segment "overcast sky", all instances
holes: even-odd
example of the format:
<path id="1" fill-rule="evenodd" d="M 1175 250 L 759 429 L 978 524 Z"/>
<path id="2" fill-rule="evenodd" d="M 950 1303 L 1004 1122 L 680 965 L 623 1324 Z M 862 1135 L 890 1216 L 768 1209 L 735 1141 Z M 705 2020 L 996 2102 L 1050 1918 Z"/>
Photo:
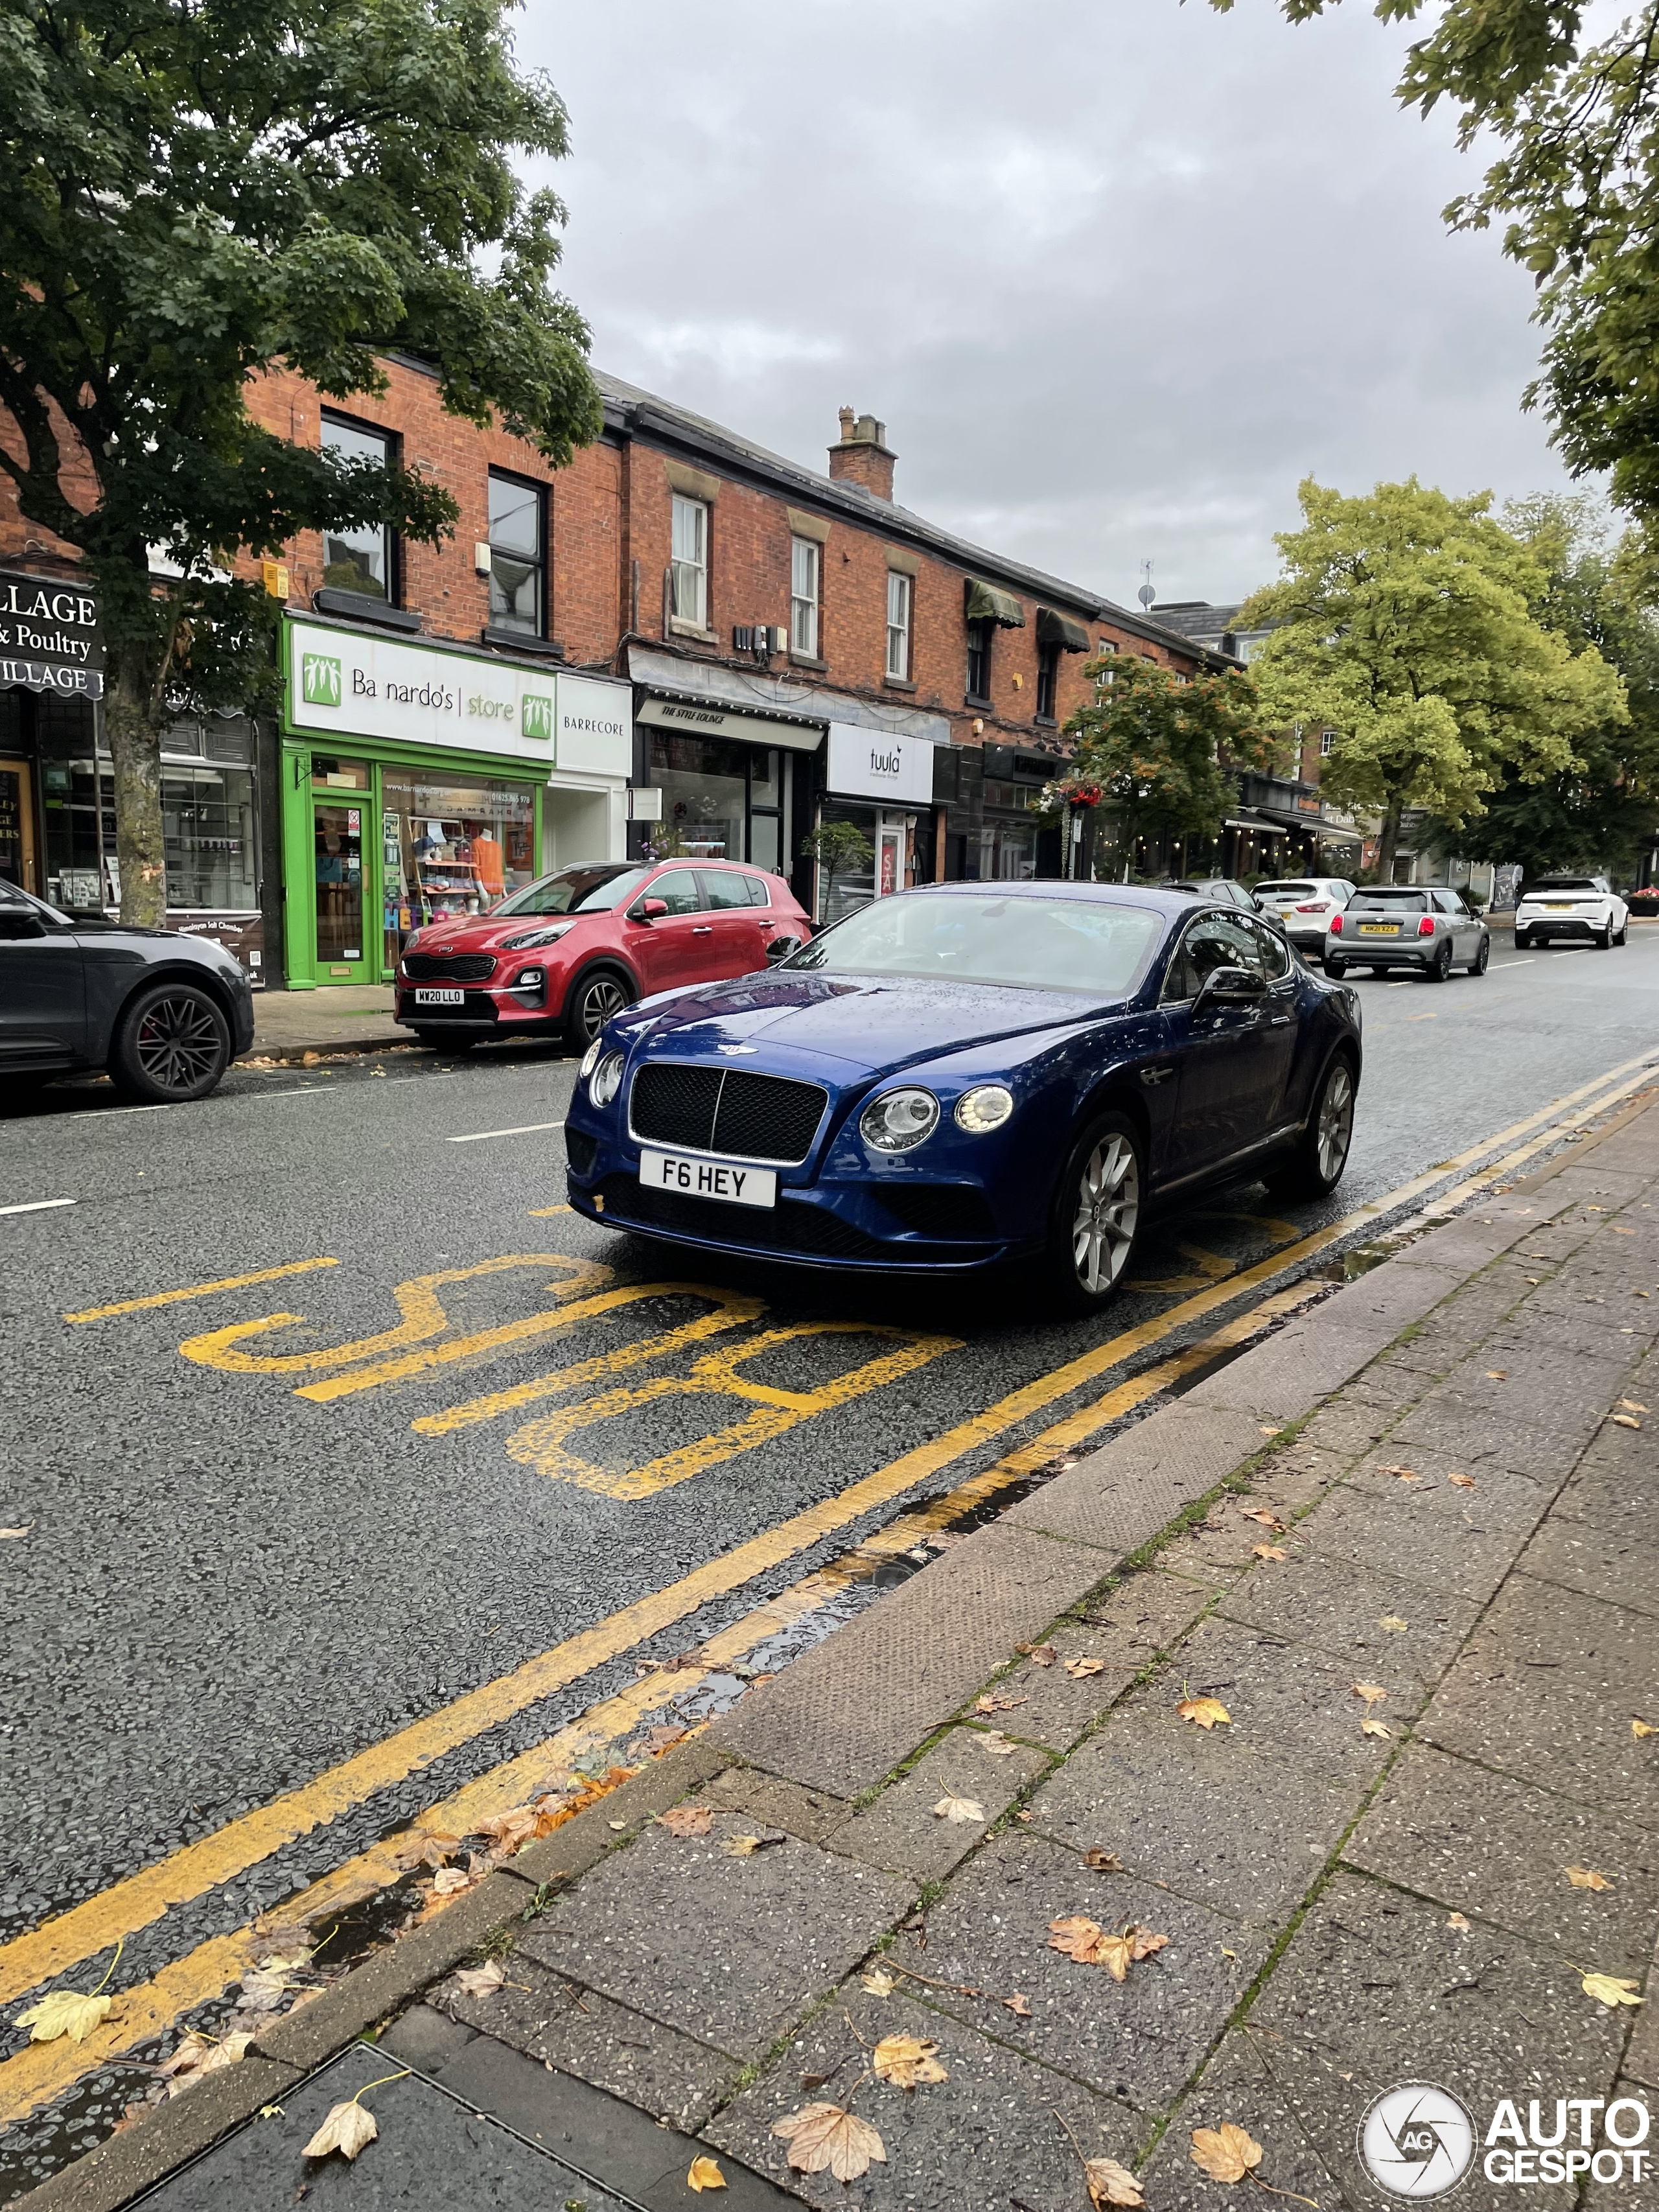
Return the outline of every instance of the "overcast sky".
<path id="1" fill-rule="evenodd" d="M 522 60 L 547 69 L 570 107 L 575 153 L 553 175 L 571 210 L 562 283 L 592 324 L 595 362 L 821 469 L 843 402 L 886 421 L 902 502 L 980 542 L 1130 602 L 1149 559 L 1161 600 L 1237 598 L 1275 572 L 1272 533 L 1295 523 L 1295 484 L 1307 472 L 1349 491 L 1412 472 L 1452 492 L 1491 487 L 1503 498 L 1562 482 L 1540 419 L 1519 405 L 1538 354 L 1528 282 L 1488 237 L 1448 237 L 1438 211 L 1477 175 L 1444 119 L 1404 113 L 1390 94 L 1407 36 L 1353 4 L 1295 29 L 1261 0 L 1220 16 L 1197 0 L 529 0 L 518 37 Z"/>

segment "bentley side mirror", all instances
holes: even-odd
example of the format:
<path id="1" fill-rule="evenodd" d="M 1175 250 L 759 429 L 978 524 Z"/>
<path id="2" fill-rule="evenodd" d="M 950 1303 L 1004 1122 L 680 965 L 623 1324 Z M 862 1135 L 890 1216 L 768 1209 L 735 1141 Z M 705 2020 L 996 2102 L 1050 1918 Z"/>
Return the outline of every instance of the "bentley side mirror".
<path id="1" fill-rule="evenodd" d="M 629 909 L 629 918 L 637 921 L 648 923 L 667 914 L 669 910 L 666 901 L 655 897 L 645 897 Z"/>
<path id="2" fill-rule="evenodd" d="M 769 965 L 776 964 L 787 958 L 798 949 L 798 940 L 785 935 L 772 939 L 766 947 L 766 958 Z"/>
<path id="3" fill-rule="evenodd" d="M 1194 1004 L 1194 1017 L 1207 1005 L 1243 1006 L 1257 1004 L 1267 994 L 1266 979 L 1241 967 L 1223 966 L 1213 970 L 1204 979 Z"/>
<path id="4" fill-rule="evenodd" d="M 36 915 L 31 912 L 0 911 L 0 940 L 21 940 L 44 938 L 47 933 L 46 924 Z"/>

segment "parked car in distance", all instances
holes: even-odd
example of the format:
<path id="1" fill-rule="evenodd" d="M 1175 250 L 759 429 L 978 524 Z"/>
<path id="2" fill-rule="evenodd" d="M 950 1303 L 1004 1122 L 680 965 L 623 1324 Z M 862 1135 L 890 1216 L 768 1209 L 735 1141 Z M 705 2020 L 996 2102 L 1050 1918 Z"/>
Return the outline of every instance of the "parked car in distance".
<path id="1" fill-rule="evenodd" d="M 924 886 L 882 897 L 842 920 L 767 973 L 677 994 L 619 1013 L 586 1051 L 566 1115 L 569 1200 L 586 1219 L 701 1249 L 823 1267 L 956 1275 L 1017 1262 L 1037 1267 L 1066 1304 L 1090 1311 L 1122 1280 L 1147 1206 L 1223 1182 L 1261 1176 L 1281 1198 L 1322 1196 L 1340 1180 L 1347 1158 L 1361 1060 L 1358 995 L 1310 972 L 1262 918 L 1164 889 L 1036 880 Z"/>
<path id="2" fill-rule="evenodd" d="M 809 921 L 782 879 L 750 866 L 671 860 L 659 863 L 601 862 L 567 866 L 510 895 L 487 915 L 441 920 L 411 933 L 403 948 L 396 978 L 396 1018 L 427 1043 L 462 1049 L 501 1034 L 560 1031 L 574 1048 L 583 1049 L 621 1007 L 652 993 L 752 973 L 809 939 Z"/>
<path id="3" fill-rule="evenodd" d="M 1431 981 L 1444 982 L 1455 965 L 1464 965 L 1472 975 L 1484 975 L 1490 958 L 1490 933 L 1483 917 L 1469 909 L 1460 892 L 1447 886 L 1380 886 L 1356 890 L 1346 908 L 1329 915 L 1323 958 L 1325 972 L 1340 978 L 1350 965 L 1369 965 L 1377 975 L 1399 968 L 1421 972 Z"/>
<path id="4" fill-rule="evenodd" d="M 1257 884 L 1253 896 L 1260 911 L 1279 924 L 1292 944 L 1304 955 L 1322 956 L 1329 916 L 1346 907 L 1356 887 L 1349 879 L 1312 877 Z"/>
<path id="5" fill-rule="evenodd" d="M 1626 943 L 1629 908 L 1603 876 L 1562 874 L 1542 877 L 1522 891 L 1515 916 L 1515 938 L 1517 949 L 1545 945 L 1558 938 L 1569 941 L 1589 941 L 1601 950 Z"/>
<path id="6" fill-rule="evenodd" d="M 1184 891 L 1218 903 L 1232 905 L 1252 914 L 1259 912 L 1255 898 L 1247 886 L 1238 880 L 1219 878 L 1196 879 L 1179 879 L 1170 878 L 1161 879 L 1160 887 Z"/>
<path id="7" fill-rule="evenodd" d="M 63 1074 L 103 1068 L 125 1096 L 146 1103 L 180 1103 L 204 1097 L 216 1086 L 231 1059 L 249 1048 L 254 1027 L 251 983 L 231 953 L 210 939 L 118 923 L 92 915 L 70 915 L 0 879 L 0 1081 L 37 1083 Z"/>

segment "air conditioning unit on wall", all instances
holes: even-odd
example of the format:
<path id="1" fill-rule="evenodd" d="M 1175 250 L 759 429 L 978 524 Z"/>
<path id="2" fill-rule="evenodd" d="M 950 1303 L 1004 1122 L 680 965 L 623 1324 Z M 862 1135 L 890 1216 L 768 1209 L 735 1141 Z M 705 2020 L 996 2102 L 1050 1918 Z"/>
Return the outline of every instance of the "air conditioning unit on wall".
<path id="1" fill-rule="evenodd" d="M 775 625 L 740 625 L 734 627 L 732 634 L 733 649 L 740 653 L 749 653 L 762 659 L 786 650 L 787 640 L 785 628 Z"/>

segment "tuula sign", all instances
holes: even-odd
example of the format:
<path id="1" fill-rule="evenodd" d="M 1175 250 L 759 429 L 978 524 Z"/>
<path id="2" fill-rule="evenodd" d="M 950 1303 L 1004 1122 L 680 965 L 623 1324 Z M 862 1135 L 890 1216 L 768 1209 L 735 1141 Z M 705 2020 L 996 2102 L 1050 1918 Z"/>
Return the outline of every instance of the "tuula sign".
<path id="1" fill-rule="evenodd" d="M 103 657 L 98 595 L 84 584 L 0 568 L 0 686 L 96 700 L 104 696 Z"/>
<path id="2" fill-rule="evenodd" d="M 933 800 L 934 746 L 922 739 L 890 735 L 859 726 L 830 723 L 825 788 L 833 795 L 866 797 L 903 806 L 927 805 Z"/>
<path id="3" fill-rule="evenodd" d="M 287 727 L 296 734 L 422 744 L 532 760 L 548 770 L 558 768 L 626 777 L 632 762 L 629 687 L 542 669 L 528 669 L 499 659 L 290 619 L 287 631 Z"/>

